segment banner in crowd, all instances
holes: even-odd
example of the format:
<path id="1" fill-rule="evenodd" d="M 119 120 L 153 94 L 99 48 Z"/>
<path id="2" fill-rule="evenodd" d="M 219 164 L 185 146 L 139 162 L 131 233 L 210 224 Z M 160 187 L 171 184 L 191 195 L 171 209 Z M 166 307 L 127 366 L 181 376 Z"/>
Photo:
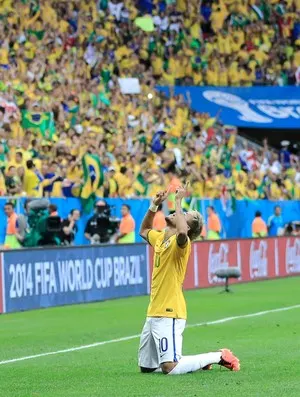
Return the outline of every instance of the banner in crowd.
<path id="1" fill-rule="evenodd" d="M 239 127 L 266 128 L 299 129 L 300 121 L 300 91 L 299 87 L 292 87 L 287 87 L 184 87 L 175 87 L 175 94 L 181 94 L 185 95 L 189 90 L 192 102 L 191 107 L 197 111 L 206 112 L 214 116 L 218 114 L 223 123 Z M 165 87 L 158 87 L 158 89 L 164 91 L 168 96 L 169 88 Z"/>
<path id="2" fill-rule="evenodd" d="M 103 185 L 104 179 L 103 168 L 99 156 L 90 154 L 85 154 L 82 158 L 83 175 L 84 181 L 81 187 L 80 192 L 81 201 L 84 212 L 89 213 L 92 211 L 96 198 L 96 191 Z"/>
<path id="3" fill-rule="evenodd" d="M 11 312 L 62 305 L 105 300 L 109 299 L 147 294 L 147 249 L 145 244 L 138 244 L 129 246 L 121 245 L 116 246 L 90 247 L 84 249 L 70 248 L 12 251 L 3 252 L 2 272 L 5 288 L 3 295 L 3 312 Z"/>
<path id="4" fill-rule="evenodd" d="M 22 120 L 21 124 L 24 129 L 34 129 L 40 132 L 43 138 L 47 139 L 52 140 L 56 130 L 54 119 L 54 116 L 52 112 L 31 112 L 27 110 L 21 110 Z"/>

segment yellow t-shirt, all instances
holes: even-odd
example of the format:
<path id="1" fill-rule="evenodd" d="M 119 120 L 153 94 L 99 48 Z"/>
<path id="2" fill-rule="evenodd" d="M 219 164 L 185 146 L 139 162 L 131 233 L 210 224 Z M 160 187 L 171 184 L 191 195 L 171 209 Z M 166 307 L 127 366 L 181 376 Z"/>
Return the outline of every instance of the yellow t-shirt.
<path id="1" fill-rule="evenodd" d="M 114 179 L 115 179 L 118 185 L 120 198 L 126 196 L 128 188 L 130 185 L 130 179 L 125 175 L 119 172 L 118 173 L 117 172 Z"/>
<path id="2" fill-rule="evenodd" d="M 193 81 L 195 85 L 202 85 L 203 83 L 203 77 L 201 72 L 194 71 L 193 74 Z"/>
<path id="3" fill-rule="evenodd" d="M 264 52 L 260 50 L 252 50 L 250 53 L 250 55 L 254 55 L 256 60 L 257 60 L 257 62 L 261 65 L 268 59 L 268 55 Z"/>
<path id="4" fill-rule="evenodd" d="M 149 185 L 148 194 L 148 196 L 151 197 L 155 196 L 158 192 L 164 190 L 165 188 L 166 187 L 162 184 L 160 184 L 158 183 L 154 182 Z"/>
<path id="5" fill-rule="evenodd" d="M 8 57 L 9 55 L 8 50 L 5 48 L 1 48 L 0 51 L 0 64 L 3 65 L 8 65 L 9 63 Z"/>
<path id="6" fill-rule="evenodd" d="M 177 0 L 177 7 L 178 11 L 183 12 L 185 12 L 187 9 L 187 2 L 184 0 Z"/>
<path id="7" fill-rule="evenodd" d="M 231 67 L 228 72 L 229 81 L 231 82 L 231 85 L 238 86 L 240 82 L 240 76 L 239 72 L 235 67 Z"/>
<path id="8" fill-rule="evenodd" d="M 218 45 L 219 53 L 221 54 L 225 54 L 227 55 L 231 53 L 232 51 L 231 47 L 231 43 L 230 36 L 228 36 L 224 37 L 219 35 L 217 41 L 218 39 Z"/>
<path id="9" fill-rule="evenodd" d="M 271 199 L 278 200 L 282 197 L 281 191 L 276 182 L 272 182 L 270 188 Z"/>
<path id="10" fill-rule="evenodd" d="M 292 199 L 294 195 L 294 186 L 293 182 L 289 179 L 285 179 L 284 182 L 284 184 L 288 194 L 284 195 L 287 196 L 284 198 L 289 199 L 291 195 Z"/>
<path id="11" fill-rule="evenodd" d="M 200 197 L 200 198 L 204 197 L 204 182 L 200 181 L 195 181 L 197 182 L 192 183 L 192 196 L 196 197 Z"/>
<path id="12" fill-rule="evenodd" d="M 115 179 L 113 178 L 109 178 L 108 182 L 109 184 L 109 196 L 112 197 L 116 197 L 118 190 L 118 185 Z"/>
<path id="13" fill-rule="evenodd" d="M 171 74 L 173 73 L 167 74 L 169 73 L 165 72 L 164 71 L 162 79 L 165 84 L 174 85 L 175 83 L 175 75 Z"/>
<path id="14" fill-rule="evenodd" d="M 221 191 L 220 187 L 221 188 L 220 184 L 221 184 L 220 178 L 217 174 L 213 179 L 207 179 L 205 183 L 204 192 L 204 197 L 207 198 L 215 198 L 220 197 Z"/>
<path id="15" fill-rule="evenodd" d="M 21 148 L 22 149 L 18 149 L 18 152 L 21 152 L 23 156 L 23 159 L 25 165 L 27 161 L 31 159 L 32 159 L 32 154 L 29 150 L 25 150 Z"/>
<path id="16" fill-rule="evenodd" d="M 217 86 L 218 84 L 218 71 L 214 69 L 215 70 L 210 70 L 208 69 L 206 74 L 207 84 L 213 86 Z"/>
<path id="17" fill-rule="evenodd" d="M 221 30 L 223 26 L 225 20 L 227 16 L 228 15 L 226 11 L 220 9 L 220 11 L 218 11 L 212 12 L 210 19 L 212 28 L 215 33 Z"/>
<path id="18" fill-rule="evenodd" d="M 6 187 L 5 180 L 4 176 L 2 172 L 0 172 L 0 196 L 2 196 L 6 195 L 7 191 L 6 192 Z"/>
<path id="19" fill-rule="evenodd" d="M 63 197 L 62 190 L 62 182 L 58 181 L 59 182 L 54 182 L 53 185 L 52 194 L 51 192 L 51 197 Z"/>
<path id="20" fill-rule="evenodd" d="M 236 199 L 244 199 L 246 195 L 246 187 L 244 183 L 238 182 L 237 182 L 235 186 L 236 194 Z"/>
<path id="21" fill-rule="evenodd" d="M 152 61 L 153 74 L 157 76 L 161 76 L 163 71 L 163 60 L 159 57 L 155 57 Z"/>
<path id="22" fill-rule="evenodd" d="M 300 50 L 299 50 L 295 52 L 294 56 L 294 60 L 296 65 L 300 65 Z"/>
<path id="23" fill-rule="evenodd" d="M 38 197 L 39 195 L 39 186 L 40 182 L 38 177 L 37 176 L 34 171 L 30 170 L 25 170 L 24 179 L 24 190 L 27 194 L 27 196 L 32 197 Z"/>
<path id="24" fill-rule="evenodd" d="M 24 52 L 25 58 L 32 60 L 35 57 L 36 47 L 33 43 L 29 42 L 26 42 L 24 46 Z"/>
<path id="25" fill-rule="evenodd" d="M 246 194 L 248 198 L 254 200 L 254 199 L 258 199 L 259 198 L 259 194 L 257 190 L 253 190 L 247 189 L 247 193 Z"/>
<path id="26" fill-rule="evenodd" d="M 150 244 L 154 249 L 153 269 L 151 287 L 150 302 L 146 316 L 155 317 L 162 317 L 186 319 L 187 316 L 185 300 L 183 295 L 182 286 L 185 276 L 189 257 L 191 250 L 191 241 L 188 239 L 186 246 L 182 248 L 178 246 L 175 234 L 164 242 L 165 232 L 158 232 L 154 230 L 150 230 L 148 234 L 148 240 Z"/>
<path id="27" fill-rule="evenodd" d="M 219 73 L 219 85 L 222 86 L 228 86 L 228 71 L 226 70 L 221 70 Z"/>
<path id="28" fill-rule="evenodd" d="M 67 179 L 71 180 L 72 182 L 76 182 L 80 181 L 80 180 L 82 176 L 82 169 L 78 168 L 80 167 L 77 167 L 68 169 L 67 174 Z"/>

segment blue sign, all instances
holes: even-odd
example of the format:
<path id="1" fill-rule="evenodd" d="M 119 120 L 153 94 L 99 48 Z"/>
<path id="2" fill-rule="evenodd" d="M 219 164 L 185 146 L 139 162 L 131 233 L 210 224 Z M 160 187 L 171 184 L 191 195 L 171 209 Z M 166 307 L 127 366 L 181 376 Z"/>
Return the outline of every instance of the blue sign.
<path id="1" fill-rule="evenodd" d="M 4 312 L 11 312 L 62 305 L 96 301 L 147 294 L 147 250 L 145 244 L 126 245 L 95 247 L 75 248 L 38 249 L 29 251 L 23 251 L 4 252 L 3 257 L 5 289 L 5 303 Z"/>
<path id="2" fill-rule="evenodd" d="M 207 112 L 214 116 L 221 112 L 219 116 L 223 123 L 239 127 L 264 128 L 269 128 L 300 129 L 300 87 L 292 86 L 287 87 L 184 87 L 175 87 L 175 95 L 182 94 L 186 95 L 187 91 L 190 92 L 193 109 L 200 112 Z M 158 89 L 169 95 L 169 87 L 158 87 Z"/>

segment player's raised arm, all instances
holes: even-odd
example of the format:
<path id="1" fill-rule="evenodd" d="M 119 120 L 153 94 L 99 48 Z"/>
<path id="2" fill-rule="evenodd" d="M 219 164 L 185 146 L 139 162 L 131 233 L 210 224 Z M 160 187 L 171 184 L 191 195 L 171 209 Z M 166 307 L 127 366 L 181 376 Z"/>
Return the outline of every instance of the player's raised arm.
<path id="1" fill-rule="evenodd" d="M 164 191 L 161 191 L 157 193 L 145 216 L 141 225 L 139 235 L 147 241 L 147 237 L 149 232 L 152 228 L 153 222 L 153 220 L 158 209 L 158 206 L 164 201 L 165 201 L 168 195 L 169 191 L 168 190 Z"/>
<path id="2" fill-rule="evenodd" d="M 183 213 L 181 204 L 182 200 L 186 195 L 187 187 L 188 187 L 188 183 L 186 183 L 185 188 L 181 187 L 177 189 L 176 194 L 175 204 L 176 218 L 176 224 L 177 244 L 181 247 L 185 246 L 186 243 L 188 238 L 188 229 L 189 229 L 184 213 Z"/>

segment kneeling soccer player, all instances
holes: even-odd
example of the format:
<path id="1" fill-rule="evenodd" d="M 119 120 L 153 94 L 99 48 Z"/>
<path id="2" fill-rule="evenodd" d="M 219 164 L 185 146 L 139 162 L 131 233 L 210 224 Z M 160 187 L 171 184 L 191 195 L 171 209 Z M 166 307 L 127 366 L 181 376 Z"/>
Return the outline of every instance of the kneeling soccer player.
<path id="1" fill-rule="evenodd" d="M 168 191 L 159 192 L 154 199 L 142 223 L 140 234 L 154 249 L 154 261 L 151 290 L 150 303 L 148 308 L 147 317 L 141 336 L 139 351 L 139 365 L 142 372 L 161 372 L 172 375 L 189 373 L 201 369 L 210 369 L 212 364 L 218 364 L 236 372 L 240 369 L 239 360 L 227 349 L 221 349 L 220 351 L 190 356 L 182 356 L 182 336 L 186 322 L 186 305 L 182 290 L 182 286 L 185 276 L 187 265 L 191 250 L 191 241 L 195 240 L 201 233 L 203 222 L 201 215 L 196 211 L 182 212 L 181 202 L 186 193 L 186 188 L 180 187 L 176 193 L 176 209 L 175 213 L 166 217 L 167 228 L 162 232 L 158 232 L 152 229 L 152 222 L 158 207 L 167 197 Z"/>

